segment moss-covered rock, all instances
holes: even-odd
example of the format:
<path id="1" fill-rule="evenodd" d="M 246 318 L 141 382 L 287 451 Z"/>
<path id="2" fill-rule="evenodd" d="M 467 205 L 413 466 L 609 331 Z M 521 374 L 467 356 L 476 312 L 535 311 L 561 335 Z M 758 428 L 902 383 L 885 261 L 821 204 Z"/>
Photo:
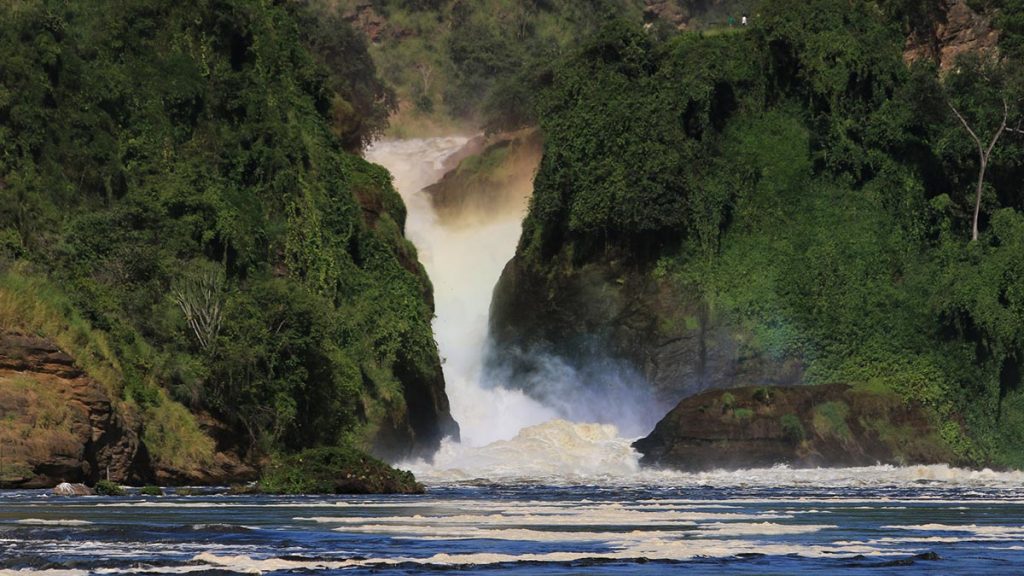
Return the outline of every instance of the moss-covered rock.
<path id="1" fill-rule="evenodd" d="M 856 466 L 882 463 L 913 464 L 952 462 L 957 460 L 922 405 L 904 400 L 894 393 L 838 384 L 786 387 L 749 387 L 733 389 L 727 392 L 712 390 L 683 400 L 660 422 L 649 436 L 633 444 L 643 455 L 641 464 L 689 470 L 724 468 L 764 467 L 779 464 L 798 466 Z"/>
<path id="2" fill-rule="evenodd" d="M 275 458 L 265 470 L 259 484 L 260 490 L 265 493 L 280 494 L 419 494 L 424 492 L 424 486 L 417 482 L 412 473 L 394 468 L 379 460 L 357 450 L 343 447 L 324 447 L 306 450 L 298 454 L 281 458 Z"/>
<path id="3" fill-rule="evenodd" d="M 455 155 L 458 161 L 442 180 L 425 188 L 438 215 L 448 224 L 458 224 L 464 221 L 471 221 L 480 215 L 523 210 L 532 191 L 533 179 L 540 160 L 542 149 L 542 137 L 537 130 L 529 129 L 513 133 L 499 134 L 480 139 L 473 139 Z"/>

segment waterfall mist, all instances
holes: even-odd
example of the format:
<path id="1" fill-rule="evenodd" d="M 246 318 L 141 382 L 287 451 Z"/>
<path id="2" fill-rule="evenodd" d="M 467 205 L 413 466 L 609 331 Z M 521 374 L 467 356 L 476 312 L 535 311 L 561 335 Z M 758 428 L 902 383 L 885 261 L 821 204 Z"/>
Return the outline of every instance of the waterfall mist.
<path id="1" fill-rule="evenodd" d="M 639 375 L 618 363 L 598 359 L 584 370 L 554 357 L 537 352 L 532 363 L 542 368 L 528 375 L 532 397 L 507 385 L 508 371 L 484 367 L 488 343 L 488 316 L 493 290 L 504 266 L 514 255 L 531 190 L 529 178 L 519 178 L 511 189 L 487 192 L 514 196 L 495 203 L 493 209 L 481 209 L 478 203 L 469 202 L 470 209 L 442 222 L 423 188 L 438 181 L 449 167 L 444 161 L 469 141 L 462 136 L 379 142 L 367 151 L 366 158 L 389 169 L 408 208 L 406 235 L 413 242 L 433 284 L 436 312 L 434 328 L 442 360 L 452 414 L 461 427 L 461 443 L 445 442 L 432 465 L 421 462 L 405 464 L 417 471 L 457 470 L 462 474 L 492 477 L 515 475 L 545 476 L 544 470 L 555 476 L 625 474 L 636 472 L 638 455 L 619 431 L 633 437 L 646 433 L 663 414 L 652 402 Z"/>
<path id="2" fill-rule="evenodd" d="M 469 141 L 464 136 L 380 142 L 367 151 L 367 159 L 387 167 L 394 176 L 396 186 L 408 208 L 406 234 L 413 242 L 434 286 L 436 314 L 434 328 L 442 358 L 448 396 L 454 418 L 459 422 L 463 445 L 478 446 L 513 437 L 521 428 L 553 419 L 558 414 L 519 391 L 482 385 L 484 355 L 487 338 L 487 320 L 492 290 L 504 265 L 514 254 L 527 204 L 527 197 L 501 212 L 478 216 L 473 222 L 462 219 L 459 226 L 442 226 L 423 188 L 439 180 L 445 170 L 444 160 Z"/>

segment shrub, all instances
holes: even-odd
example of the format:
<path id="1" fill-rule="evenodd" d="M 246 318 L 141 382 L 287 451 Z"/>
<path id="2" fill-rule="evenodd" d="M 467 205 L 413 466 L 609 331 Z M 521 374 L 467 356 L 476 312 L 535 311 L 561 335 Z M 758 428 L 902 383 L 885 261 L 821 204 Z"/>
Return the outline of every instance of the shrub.
<path id="1" fill-rule="evenodd" d="M 735 403 L 735 399 L 734 395 L 728 392 L 724 392 L 720 398 L 720 402 L 724 411 L 730 410 L 734 408 Z"/>
<path id="2" fill-rule="evenodd" d="M 748 421 L 752 419 L 754 415 L 753 410 L 748 408 L 739 408 L 734 411 L 734 416 L 737 420 L 742 421 Z"/>
<path id="3" fill-rule="evenodd" d="M 752 397 L 757 401 L 763 404 L 767 405 L 771 404 L 774 394 L 770 388 L 766 386 L 762 386 L 755 391 Z"/>
<path id="4" fill-rule="evenodd" d="M 140 494 L 147 496 L 163 496 L 164 494 L 163 490 L 159 486 L 153 485 L 147 485 L 140 489 Z"/>
<path id="5" fill-rule="evenodd" d="M 342 447 L 323 447 L 309 449 L 292 456 L 275 458 L 263 474 L 259 483 L 260 490 L 266 493 L 283 494 L 310 494 L 423 493 L 423 488 L 415 479 L 412 473 L 393 468 L 381 461 L 352 448 Z"/>
<path id="6" fill-rule="evenodd" d="M 842 401 L 830 401 L 814 407 L 812 423 L 817 435 L 823 439 L 834 438 L 842 442 L 848 441 L 851 437 L 851 432 L 846 421 L 850 408 Z"/>
<path id="7" fill-rule="evenodd" d="M 804 428 L 799 418 L 794 414 L 787 414 L 782 416 L 780 422 L 784 438 L 789 441 L 794 443 L 798 443 L 804 440 L 806 436 Z"/>
<path id="8" fill-rule="evenodd" d="M 124 488 L 118 484 L 108 480 L 99 480 L 94 487 L 94 491 L 96 495 L 107 496 L 122 496 L 126 495 Z"/>

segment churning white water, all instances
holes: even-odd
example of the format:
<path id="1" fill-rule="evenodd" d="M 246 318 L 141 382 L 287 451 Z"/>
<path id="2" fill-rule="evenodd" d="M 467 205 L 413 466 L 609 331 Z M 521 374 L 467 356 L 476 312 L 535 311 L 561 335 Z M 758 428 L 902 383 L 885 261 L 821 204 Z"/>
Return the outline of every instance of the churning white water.
<path id="1" fill-rule="evenodd" d="M 483 358 L 486 346 L 488 313 L 492 292 L 504 265 L 514 254 L 527 204 L 525 197 L 514 209 L 478 216 L 474 220 L 450 227 L 441 224 L 423 188 L 439 180 L 445 171 L 443 161 L 468 142 L 466 137 L 441 137 L 421 139 L 379 142 L 367 151 L 366 158 L 389 169 L 408 209 L 406 234 L 416 246 L 434 287 L 436 314 L 434 328 L 441 356 L 452 413 L 460 425 L 463 447 L 483 447 L 496 441 L 511 439 L 524 427 L 552 420 L 557 414 L 521 392 L 483 383 Z"/>
<path id="2" fill-rule="evenodd" d="M 785 486 L 848 487 L 885 486 L 915 486 L 923 482 L 965 487 L 990 486 L 1019 488 L 1024 482 L 1024 473 L 961 470 L 943 465 L 902 467 L 882 466 L 842 469 L 796 470 L 781 466 L 769 469 L 685 473 L 639 469 L 637 452 L 615 426 L 605 423 L 570 422 L 564 419 L 564 409 L 544 405 L 519 391 L 485 379 L 496 377 L 484 372 L 483 359 L 487 342 L 488 314 L 493 289 L 505 264 L 514 255 L 528 198 L 501 211 L 461 218 L 458 225 L 446 226 L 438 218 L 423 188 L 439 180 L 447 168 L 443 162 L 468 142 L 463 136 L 378 142 L 365 153 L 368 159 L 389 169 L 408 209 L 406 234 L 418 248 L 420 258 L 433 282 L 436 308 L 435 329 L 453 415 L 461 427 L 462 442 L 445 441 L 433 462 L 403 463 L 428 483 L 458 482 L 483 478 L 500 482 L 539 481 L 555 485 L 588 482 L 635 485 L 780 487 Z M 583 383 L 567 382 L 562 385 L 577 388 Z"/>
<path id="3" fill-rule="evenodd" d="M 434 287 L 436 314 L 434 328 L 441 356 L 452 413 L 461 427 L 461 442 L 445 441 L 432 463 L 419 462 L 403 463 L 423 478 L 440 481 L 484 477 L 494 479 L 570 479 L 634 475 L 638 468 L 639 455 L 613 425 L 572 422 L 560 418 L 559 411 L 499 382 L 487 381 L 483 363 L 488 337 L 488 315 L 493 290 L 505 264 L 513 257 L 528 203 L 525 192 L 520 202 L 504 202 L 505 209 L 461 216 L 457 225 L 445 226 L 438 217 L 424 188 L 441 179 L 446 169 L 444 161 L 469 141 L 463 137 L 441 137 L 376 143 L 366 154 L 368 159 L 389 169 L 408 209 L 406 234 L 416 246 Z"/>

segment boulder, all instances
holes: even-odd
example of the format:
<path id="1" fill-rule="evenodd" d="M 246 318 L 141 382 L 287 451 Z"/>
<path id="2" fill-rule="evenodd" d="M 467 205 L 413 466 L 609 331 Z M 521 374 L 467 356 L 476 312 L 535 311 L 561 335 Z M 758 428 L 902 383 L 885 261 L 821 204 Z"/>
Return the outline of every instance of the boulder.
<path id="1" fill-rule="evenodd" d="M 632 445 L 642 454 L 641 465 L 691 471 L 767 467 L 782 464 L 798 467 L 931 464 L 957 461 L 941 438 L 922 405 L 907 402 L 895 393 L 854 387 L 842 384 L 787 387 L 749 387 L 707 392 L 685 399 L 657 424 L 653 432 Z"/>
<path id="2" fill-rule="evenodd" d="M 80 483 L 74 483 L 62 482 L 53 488 L 52 491 L 55 495 L 64 496 L 84 496 L 93 495 L 94 493 L 92 489 L 85 485 Z"/>

